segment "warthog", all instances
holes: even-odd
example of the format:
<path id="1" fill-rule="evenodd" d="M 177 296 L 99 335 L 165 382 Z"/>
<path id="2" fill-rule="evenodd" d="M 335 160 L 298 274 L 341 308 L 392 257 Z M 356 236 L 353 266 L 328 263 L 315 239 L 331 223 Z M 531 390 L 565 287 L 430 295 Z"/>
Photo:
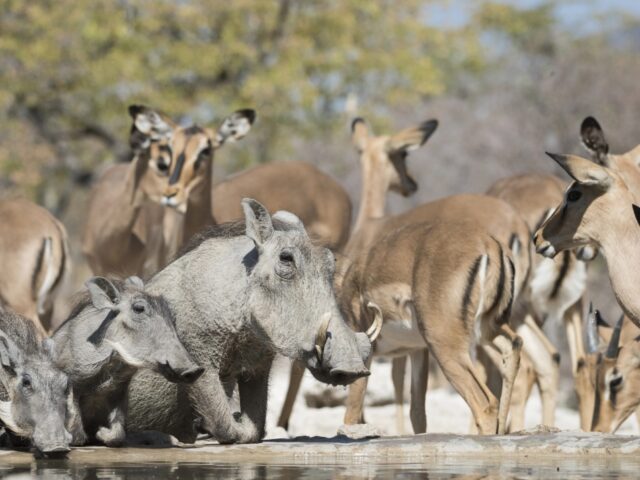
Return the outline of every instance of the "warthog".
<path id="1" fill-rule="evenodd" d="M 215 226 L 193 238 L 181 256 L 151 279 L 147 290 L 164 294 L 174 314 L 179 337 L 198 363 L 205 367 L 205 373 L 192 385 L 170 385 L 158 376 L 148 373 L 136 376 L 130 388 L 129 430 L 158 430 L 176 436 L 179 440 L 194 442 L 198 428 L 209 433 L 222 443 L 257 442 L 264 436 L 269 374 L 274 356 L 278 353 L 303 362 L 317 379 L 332 384 L 347 384 L 370 373 L 365 365 L 371 352 L 371 345 L 366 333 L 357 334 L 347 327 L 338 309 L 332 286 L 335 262 L 330 250 L 312 245 L 299 218 L 288 212 L 278 212 L 272 217 L 260 203 L 249 198 L 241 201 L 246 221 Z M 230 401 L 237 384 L 241 411 L 234 414 Z"/>
<path id="2" fill-rule="evenodd" d="M 33 322 L 8 311 L 0 311 L 0 419 L 7 429 L 18 436 L 30 439 L 33 446 L 37 451 L 45 455 L 62 454 L 69 451 L 71 436 L 66 427 L 72 413 L 69 408 L 72 404 L 69 378 L 52 363 L 48 346 L 48 340 L 42 341 L 38 338 Z"/>
<path id="3" fill-rule="evenodd" d="M 133 276 L 124 281 L 111 280 L 101 277 L 94 277 L 87 282 L 87 291 L 79 299 L 68 319 L 52 336 L 55 363 L 69 375 L 72 383 L 76 405 L 81 414 L 81 422 L 74 423 L 72 430 L 74 444 L 84 444 L 88 439 L 101 441 L 108 446 L 120 446 L 126 439 L 125 425 L 127 410 L 127 392 L 130 381 L 136 372 L 143 368 L 154 370 L 171 382 L 194 382 L 204 370 L 194 362 L 178 338 L 172 314 L 163 298 L 145 292 L 142 280 Z"/>

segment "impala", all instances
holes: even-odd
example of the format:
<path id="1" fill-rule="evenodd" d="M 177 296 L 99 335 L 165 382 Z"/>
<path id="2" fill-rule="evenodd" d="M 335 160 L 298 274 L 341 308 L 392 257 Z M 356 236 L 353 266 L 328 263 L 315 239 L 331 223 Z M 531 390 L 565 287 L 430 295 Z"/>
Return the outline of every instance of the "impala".
<path id="1" fill-rule="evenodd" d="M 23 199 L 0 200 L 0 273 L 0 309 L 5 306 L 34 322 L 40 334 L 45 335 L 51 326 L 51 318 L 55 296 L 69 274 L 71 266 L 65 227 L 45 209 Z"/>

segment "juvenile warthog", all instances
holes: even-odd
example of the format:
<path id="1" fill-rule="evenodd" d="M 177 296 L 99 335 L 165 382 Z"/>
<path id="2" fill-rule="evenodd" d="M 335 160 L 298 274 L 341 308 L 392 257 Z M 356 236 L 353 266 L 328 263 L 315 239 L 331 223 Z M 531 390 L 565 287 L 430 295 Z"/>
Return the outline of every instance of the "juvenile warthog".
<path id="1" fill-rule="evenodd" d="M 223 443 L 260 441 L 264 434 L 269 373 L 275 353 L 302 361 L 319 380 L 334 384 L 347 384 L 370 373 L 365 365 L 372 348 L 365 333 L 356 334 L 348 328 L 339 312 L 332 287 L 335 262 L 330 250 L 312 245 L 300 220 L 290 212 L 277 212 L 272 218 L 266 209 L 255 200 L 243 199 L 242 204 L 246 222 L 218 225 L 192 239 L 184 254 L 148 282 L 150 292 L 163 292 L 176 318 L 176 326 L 180 339 L 199 364 L 205 367 L 205 373 L 192 385 L 171 385 L 149 372 L 135 377 L 130 389 L 129 430 L 158 430 L 174 435 L 182 441 L 194 441 L 197 433 L 194 423 Z M 234 414 L 230 400 L 237 383 L 239 390 L 241 412 Z"/>
<path id="2" fill-rule="evenodd" d="M 126 438 L 125 425 L 127 407 L 127 390 L 131 379 L 138 370 L 146 368 L 156 371 L 172 382 L 193 382 L 204 370 L 195 363 L 178 339 L 172 314 L 164 298 L 146 293 L 142 280 L 133 276 L 124 281 L 111 280 L 101 277 L 95 277 L 87 282 L 87 292 L 81 296 L 69 318 L 52 336 L 56 364 L 68 374 L 72 382 L 76 405 L 80 412 L 82 422 L 76 422 L 72 428 L 73 440 L 75 444 L 85 443 L 87 439 L 100 441 L 109 446 L 120 446 Z"/>
<path id="3" fill-rule="evenodd" d="M 54 366 L 49 355 L 48 340 L 41 342 L 36 332 L 33 322 L 16 314 L 0 310 L 0 419 L 6 428 L 18 436 L 30 439 L 36 450 L 46 455 L 68 452 L 71 436 L 67 430 L 66 425 L 72 414 L 68 407 L 72 405 L 70 384 L 67 376 Z"/>

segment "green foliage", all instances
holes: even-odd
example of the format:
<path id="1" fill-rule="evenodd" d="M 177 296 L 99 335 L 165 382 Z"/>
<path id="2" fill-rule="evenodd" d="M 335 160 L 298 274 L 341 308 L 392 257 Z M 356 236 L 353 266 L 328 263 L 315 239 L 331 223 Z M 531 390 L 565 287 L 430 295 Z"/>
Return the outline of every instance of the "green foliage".
<path id="1" fill-rule="evenodd" d="M 284 157 L 293 142 L 342 127 L 346 98 L 355 96 L 368 113 L 382 113 L 385 107 L 419 102 L 425 97 L 444 93 L 460 71 L 479 69 L 482 63 L 481 51 L 470 29 L 441 31 L 424 23 L 423 0 L 358 0 L 179 0 L 4 0 L 0 5 L 0 154 L 0 173 L 12 182 L 37 190 L 44 179 L 63 178 L 71 170 L 93 169 L 100 163 L 128 155 L 126 145 L 129 122 L 125 107 L 132 103 L 143 103 L 209 126 L 235 108 L 248 106 L 257 108 L 260 117 L 246 148 L 235 150 L 241 165 Z M 19 165 L 40 171 L 40 175 L 21 175 Z M 41 152 L 35 158 L 30 154 L 32 144 L 41 145 Z"/>
<path id="2" fill-rule="evenodd" d="M 482 4 L 475 15 L 475 24 L 481 29 L 505 34 L 514 46 L 528 53 L 548 54 L 552 53 L 553 47 L 554 7 L 551 2 L 544 2 L 537 6 L 529 9 L 518 8 L 507 4 L 489 1 Z"/>

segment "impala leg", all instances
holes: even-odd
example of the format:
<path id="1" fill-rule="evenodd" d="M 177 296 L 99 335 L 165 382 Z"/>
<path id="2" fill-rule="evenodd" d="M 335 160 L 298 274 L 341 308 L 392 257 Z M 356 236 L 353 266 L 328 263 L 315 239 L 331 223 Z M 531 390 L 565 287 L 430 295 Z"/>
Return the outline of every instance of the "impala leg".
<path id="1" fill-rule="evenodd" d="M 305 369 L 304 364 L 295 360 L 292 364 L 290 373 L 289 384 L 285 399 L 277 425 L 277 426 L 289 430 L 289 422 L 294 404 L 302 381 Z"/>
<path id="2" fill-rule="evenodd" d="M 430 342 L 430 350 L 439 364 L 445 376 L 454 388 L 462 397 L 469 406 L 475 421 L 477 430 L 481 434 L 495 434 L 497 427 L 498 401 L 483 381 L 472 361 L 468 351 L 468 342 L 456 345 L 448 342 Z"/>
<path id="3" fill-rule="evenodd" d="M 345 425 L 351 425 L 361 423 L 361 424 L 365 423 L 363 411 L 364 411 L 364 399 L 369 377 L 364 377 L 358 379 L 348 386 L 348 393 L 346 401 L 346 410 L 344 420 Z M 366 367 L 370 369 L 372 359 L 371 355 L 366 363 Z"/>
<path id="4" fill-rule="evenodd" d="M 504 434 L 506 430 L 506 423 L 513 390 L 513 387 L 518 370 L 520 361 L 520 352 L 522 348 L 522 340 L 507 324 L 503 324 L 498 327 L 497 333 L 493 339 L 491 344 L 484 344 L 483 346 L 490 357 L 496 361 L 496 365 L 499 369 L 502 377 L 502 385 L 499 402 L 497 434 Z M 500 361 L 496 360 L 495 350 L 499 351 Z"/>
<path id="5" fill-rule="evenodd" d="M 508 430 L 510 432 L 520 431 L 525 428 L 525 416 L 526 404 L 536 381 L 536 375 L 531 360 L 524 350 L 521 354 L 520 365 L 514 383 L 511 401 Z"/>
<path id="6" fill-rule="evenodd" d="M 427 348 L 413 352 L 411 355 L 411 392 L 410 417 L 414 434 L 425 433 L 427 425 L 425 406 L 426 394 L 428 379 L 429 352 Z"/>
<path id="7" fill-rule="evenodd" d="M 531 316 L 527 314 L 524 323 L 519 325 L 517 329 L 518 335 L 523 339 L 523 347 L 531 362 L 537 376 L 537 381 L 540 391 L 543 414 L 542 417 L 542 423 L 547 426 L 553 426 L 555 422 L 555 413 L 559 380 L 559 355 L 546 336 L 540 329 Z"/>
<path id="8" fill-rule="evenodd" d="M 577 371 L 578 362 L 580 358 L 584 358 L 585 354 L 583 339 L 583 334 L 582 319 L 583 311 L 582 298 L 566 310 L 563 317 L 570 353 L 573 374 L 575 375 Z"/>
<path id="9" fill-rule="evenodd" d="M 392 358 L 392 380 L 394 387 L 394 400 L 396 408 L 396 430 L 399 435 L 404 435 L 404 383 L 407 358 L 406 356 Z"/>

